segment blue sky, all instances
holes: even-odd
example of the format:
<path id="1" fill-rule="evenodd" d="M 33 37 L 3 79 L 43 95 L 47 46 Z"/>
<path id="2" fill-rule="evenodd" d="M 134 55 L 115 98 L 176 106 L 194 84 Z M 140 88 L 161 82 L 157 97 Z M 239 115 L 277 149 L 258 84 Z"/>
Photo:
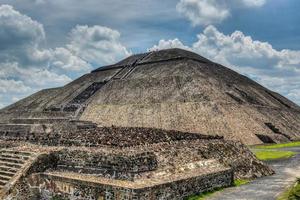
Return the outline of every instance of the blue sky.
<path id="1" fill-rule="evenodd" d="M 175 47 L 188 49 L 225 65 L 257 81 L 267 87 L 278 92 L 300 104 L 300 4 L 299 0 L 166 0 L 162 1 L 150 0 L 54 0 L 0 0 L 0 108 L 41 89 L 60 86 L 97 67 L 115 62 L 134 53 L 144 52 L 148 50 Z"/>

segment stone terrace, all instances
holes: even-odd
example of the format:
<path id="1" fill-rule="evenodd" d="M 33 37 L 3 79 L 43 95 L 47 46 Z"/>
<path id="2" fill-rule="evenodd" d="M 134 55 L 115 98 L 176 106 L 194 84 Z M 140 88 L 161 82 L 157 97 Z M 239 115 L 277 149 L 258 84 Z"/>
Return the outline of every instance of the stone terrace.
<path id="1" fill-rule="evenodd" d="M 26 199 L 37 198 L 40 194 L 46 199 L 50 199 L 59 193 L 63 198 L 76 199 L 88 199 L 92 198 L 113 199 L 182 199 L 190 195 L 220 187 L 232 185 L 233 178 L 254 178 L 272 174 L 272 170 L 256 159 L 254 155 L 242 143 L 234 141 L 227 141 L 219 136 L 210 136 L 193 133 L 146 128 L 102 127 L 95 127 L 88 123 L 79 122 L 70 122 L 70 127 L 66 124 L 52 132 L 35 133 L 33 128 L 18 135 L 16 130 L 0 133 L 0 144 L 2 148 L 12 145 L 11 149 L 17 152 L 26 151 L 48 156 L 46 160 L 39 160 L 37 165 L 33 165 L 25 178 L 20 179 L 16 187 L 9 189 L 11 195 L 20 193 L 19 191 L 26 191 Z M 80 193 L 80 198 L 74 197 L 76 191 Z M 35 126 L 42 124 L 30 123 Z M 40 192 L 34 192 L 37 187 Z M 49 160 L 52 160 L 49 168 Z"/>
<path id="2" fill-rule="evenodd" d="M 97 146 L 120 147 L 128 147 L 142 145 L 153 144 L 165 142 L 169 142 L 185 140 L 213 139 L 221 139 L 224 137 L 216 136 L 201 135 L 199 134 L 191 133 L 175 131 L 167 131 L 159 129 L 143 128 L 134 128 L 112 127 L 96 127 L 98 128 L 83 130 L 65 131 L 58 133 L 50 133 L 42 135 L 32 133 L 28 135 L 23 135 L 22 138 L 28 138 L 29 142 L 53 146 L 61 145 L 68 146 L 86 146 L 93 147 Z"/>

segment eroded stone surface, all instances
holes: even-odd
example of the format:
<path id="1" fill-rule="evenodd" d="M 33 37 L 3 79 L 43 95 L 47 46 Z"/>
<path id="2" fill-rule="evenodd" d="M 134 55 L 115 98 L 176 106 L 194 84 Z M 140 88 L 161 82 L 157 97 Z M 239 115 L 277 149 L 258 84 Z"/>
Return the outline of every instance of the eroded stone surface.
<path id="1" fill-rule="evenodd" d="M 28 172 L 11 191 L 10 196 L 17 196 L 20 200 L 25 196 L 32 199 L 37 198 L 49 199 L 56 195 L 72 199 L 96 199 L 102 197 L 106 199 L 124 199 L 126 195 L 129 199 L 182 199 L 193 194 L 219 187 L 225 187 L 231 185 L 234 178 L 255 178 L 273 174 L 273 171 L 261 162 L 257 160 L 247 147 L 240 142 L 234 141 L 228 141 L 218 136 L 209 136 L 191 133 L 144 128 L 129 128 L 108 127 L 104 128 L 94 128 L 72 135 L 72 131 L 63 130 L 59 135 L 72 140 L 75 136 L 77 144 L 65 146 L 65 142 L 52 142 L 55 140 L 28 140 L 20 135 L 22 142 L 15 142 L 14 151 L 36 152 L 42 155 L 48 155 L 34 164 Z M 102 143 L 97 140 L 86 140 L 93 135 L 103 139 Z M 10 138 L 0 144 L 7 145 L 14 139 Z M 117 146 L 117 141 L 124 143 Z M 19 198 L 18 194 L 22 194 Z"/>
<path id="2" fill-rule="evenodd" d="M 132 56 L 116 64 L 95 70 L 60 88 L 49 89 L 38 92 L 12 105 L 0 110 L 0 147 L 16 152 L 30 152 L 38 155 L 37 159 L 30 163 L 26 172 L 19 171 L 20 175 L 13 184 L 6 184 L 6 199 L 50 199 L 57 196 L 69 199 L 143 200 L 150 199 L 182 199 L 193 194 L 231 185 L 234 178 L 255 178 L 274 174 L 273 170 L 258 160 L 243 143 L 251 144 L 288 141 L 300 139 L 300 108 L 294 103 L 227 68 L 212 62 L 196 54 L 178 49 L 170 49 Z M 14 161 L 19 162 L 17 157 Z"/>
<path id="3" fill-rule="evenodd" d="M 0 111 L 0 122 L 9 123 L 17 118 L 27 118 L 31 119 L 42 118 L 47 119 L 52 118 L 78 119 L 92 121 L 101 126 L 146 127 L 200 133 L 210 135 L 222 135 L 227 139 L 240 140 L 247 144 L 256 144 L 265 142 L 263 138 L 269 137 L 274 142 L 282 142 L 300 139 L 300 110 L 299 106 L 280 95 L 267 89 L 246 77 L 239 74 L 227 68 L 188 51 L 177 49 L 165 50 L 132 56 L 114 65 L 103 67 L 83 76 L 61 88 L 43 90 L 12 105 Z M 265 124 L 271 124 L 279 131 L 275 131 Z"/>

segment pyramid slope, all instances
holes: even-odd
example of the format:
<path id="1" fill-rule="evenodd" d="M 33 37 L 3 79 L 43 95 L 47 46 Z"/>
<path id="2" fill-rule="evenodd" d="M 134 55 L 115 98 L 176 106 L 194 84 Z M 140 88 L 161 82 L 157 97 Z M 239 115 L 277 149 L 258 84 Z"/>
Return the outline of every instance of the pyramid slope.
<path id="1" fill-rule="evenodd" d="M 4 122 L 14 118 L 39 117 L 64 117 L 92 121 L 101 126 L 148 127 L 194 132 L 205 134 L 222 135 L 226 138 L 240 140 L 248 144 L 255 144 L 268 141 L 281 142 L 300 139 L 300 107 L 284 97 L 265 88 L 252 80 L 216 63 L 210 61 L 194 53 L 179 49 L 169 49 L 130 56 L 117 64 L 99 68 L 63 87 L 42 91 L 16 103 L 0 111 L 0 121 Z"/>

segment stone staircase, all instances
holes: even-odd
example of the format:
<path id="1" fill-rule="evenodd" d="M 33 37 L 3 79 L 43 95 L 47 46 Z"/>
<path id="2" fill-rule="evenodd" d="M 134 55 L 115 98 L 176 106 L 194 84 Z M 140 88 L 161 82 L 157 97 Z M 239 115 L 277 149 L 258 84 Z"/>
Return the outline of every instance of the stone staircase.
<path id="1" fill-rule="evenodd" d="M 0 200 L 10 188 L 13 187 L 16 182 L 25 174 L 37 157 L 37 154 L 30 152 L 23 151 L 19 151 L 7 149 L 4 149 L 0 150 Z"/>

